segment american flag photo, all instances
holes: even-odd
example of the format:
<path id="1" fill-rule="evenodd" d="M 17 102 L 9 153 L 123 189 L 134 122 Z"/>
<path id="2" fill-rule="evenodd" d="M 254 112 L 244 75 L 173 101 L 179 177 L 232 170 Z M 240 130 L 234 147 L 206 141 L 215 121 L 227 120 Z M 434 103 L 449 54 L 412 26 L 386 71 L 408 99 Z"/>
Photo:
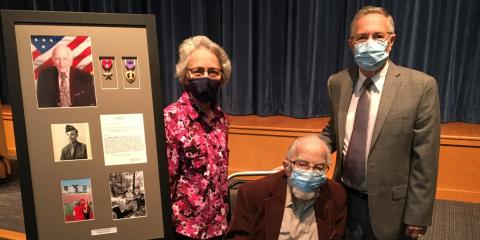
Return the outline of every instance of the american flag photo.
<path id="1" fill-rule="evenodd" d="M 73 62 L 72 67 L 80 69 L 93 75 L 91 39 L 89 36 L 46 36 L 36 35 L 31 37 L 31 44 L 32 60 L 34 71 L 35 81 L 38 80 L 39 71 L 44 68 L 53 65 L 52 56 L 52 51 L 56 45 L 64 45 L 69 47 L 73 53 Z"/>

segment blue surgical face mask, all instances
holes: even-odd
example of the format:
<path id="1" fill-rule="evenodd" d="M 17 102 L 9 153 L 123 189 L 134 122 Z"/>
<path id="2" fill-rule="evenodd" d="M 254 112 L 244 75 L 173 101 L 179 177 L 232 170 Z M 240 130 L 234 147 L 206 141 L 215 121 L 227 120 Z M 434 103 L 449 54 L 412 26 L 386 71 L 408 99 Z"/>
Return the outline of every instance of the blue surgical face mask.
<path id="1" fill-rule="evenodd" d="M 292 185 L 304 192 L 311 192 L 318 188 L 323 184 L 326 182 L 326 176 L 325 172 L 321 172 L 309 170 L 297 170 L 293 169 L 291 176 L 291 181 Z"/>
<path id="2" fill-rule="evenodd" d="M 355 60 L 359 67 L 364 70 L 369 71 L 375 71 L 379 69 L 385 62 L 388 58 L 389 54 L 386 51 L 388 45 L 388 41 L 384 40 L 369 40 L 362 43 L 355 44 L 354 49 L 354 54 Z"/>

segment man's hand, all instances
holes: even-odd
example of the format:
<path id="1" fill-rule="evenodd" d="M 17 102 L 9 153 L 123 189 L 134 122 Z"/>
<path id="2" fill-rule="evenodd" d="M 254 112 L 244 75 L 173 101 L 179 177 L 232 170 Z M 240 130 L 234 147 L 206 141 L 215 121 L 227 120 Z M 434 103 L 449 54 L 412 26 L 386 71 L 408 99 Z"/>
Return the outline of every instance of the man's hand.
<path id="1" fill-rule="evenodd" d="M 407 223 L 405 230 L 405 236 L 409 236 L 412 239 L 417 239 L 425 234 L 427 227 L 426 226 L 422 226 L 408 225 Z"/>

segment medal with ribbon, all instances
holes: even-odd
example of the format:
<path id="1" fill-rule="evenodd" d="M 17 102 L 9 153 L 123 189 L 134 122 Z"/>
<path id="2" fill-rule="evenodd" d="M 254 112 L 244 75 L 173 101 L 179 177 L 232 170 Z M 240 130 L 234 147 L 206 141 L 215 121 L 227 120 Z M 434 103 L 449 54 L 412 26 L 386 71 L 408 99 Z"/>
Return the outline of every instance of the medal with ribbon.
<path id="1" fill-rule="evenodd" d="M 124 62 L 124 64 L 127 70 L 125 73 L 125 77 L 127 81 L 127 82 L 131 84 L 135 82 L 136 78 L 134 70 L 136 66 L 136 60 L 134 59 L 125 59 Z"/>
<path id="2" fill-rule="evenodd" d="M 105 77 L 105 80 L 112 80 L 113 73 L 110 72 L 111 69 L 113 65 L 113 62 L 111 58 L 103 58 L 101 61 L 102 67 L 104 70 L 105 71 L 101 74 Z"/>

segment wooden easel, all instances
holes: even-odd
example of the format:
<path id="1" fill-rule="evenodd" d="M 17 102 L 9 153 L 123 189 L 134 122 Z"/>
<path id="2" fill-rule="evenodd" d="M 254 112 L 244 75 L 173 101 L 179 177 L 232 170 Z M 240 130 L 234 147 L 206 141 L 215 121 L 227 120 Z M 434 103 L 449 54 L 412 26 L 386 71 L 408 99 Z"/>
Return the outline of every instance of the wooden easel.
<path id="1" fill-rule="evenodd" d="M 0 170 L 3 176 L 5 173 L 5 171 L 7 175 L 10 175 L 12 170 L 11 167 L 8 157 L 8 153 L 7 148 L 6 139 L 3 121 L 3 114 L 1 102 L 0 103 L 0 151 L 0 155 L 4 157 L 5 158 L 2 163 Z"/>
<path id="2" fill-rule="evenodd" d="M 0 102 L 0 139 L 0 155 L 7 156 L 8 156 L 7 146 L 6 141 L 5 128 L 4 130 L 3 116 L 2 103 Z"/>

